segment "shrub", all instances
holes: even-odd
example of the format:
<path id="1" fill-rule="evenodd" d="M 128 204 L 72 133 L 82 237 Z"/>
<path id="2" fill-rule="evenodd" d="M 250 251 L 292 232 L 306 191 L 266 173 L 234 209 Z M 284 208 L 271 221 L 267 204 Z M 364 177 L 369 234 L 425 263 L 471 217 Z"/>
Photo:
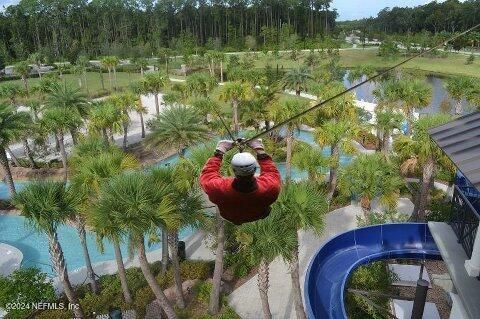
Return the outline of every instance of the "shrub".
<path id="1" fill-rule="evenodd" d="M 233 253 L 227 253 L 224 258 L 225 268 L 229 268 L 233 271 L 233 275 L 237 278 L 243 277 L 247 275 L 255 266 L 251 260 L 251 258 L 247 258 L 240 252 L 235 252 Z"/>
<path id="2" fill-rule="evenodd" d="M 197 300 L 203 303 L 208 303 L 210 298 L 210 296 L 212 289 L 212 283 L 203 281 L 194 286 L 193 290 Z"/>
<path id="3" fill-rule="evenodd" d="M 165 289 L 173 285 L 174 284 L 174 280 L 173 273 L 172 269 L 168 269 L 166 273 L 157 275 L 156 279 L 160 286 L 164 289 Z"/>
<path id="4" fill-rule="evenodd" d="M 475 56 L 473 53 L 467 57 L 465 64 L 470 65 L 471 63 L 472 65 L 475 60 Z"/>
<path id="5" fill-rule="evenodd" d="M 348 288 L 358 289 L 362 290 L 383 292 L 387 292 L 393 281 L 397 279 L 394 273 L 391 272 L 386 266 L 386 262 L 382 261 L 379 261 L 359 267 L 353 274 L 348 283 Z M 355 319 L 372 318 L 383 318 L 383 314 L 379 314 L 377 310 L 374 308 L 362 298 L 352 293 L 347 293 L 347 310 L 349 314 L 349 318 Z M 385 297 L 369 297 L 373 301 L 384 309 L 388 309 L 389 299 Z"/>
<path id="6" fill-rule="evenodd" d="M 179 319 L 191 319 L 193 317 L 191 311 L 187 309 L 175 309 L 176 314 Z"/>
<path id="7" fill-rule="evenodd" d="M 143 318 L 145 315 L 147 305 L 149 305 L 154 299 L 155 301 L 155 297 L 149 286 L 147 286 L 138 290 L 135 295 L 134 302 L 134 306 L 136 311 L 139 318 Z"/>
<path id="8" fill-rule="evenodd" d="M 366 149 L 376 149 L 379 142 L 378 138 L 373 134 L 371 132 L 365 131 L 361 131 L 358 136 L 356 141 L 363 145 Z"/>
<path id="9" fill-rule="evenodd" d="M 162 265 L 161 261 L 156 261 L 150 264 L 150 269 L 155 276 L 156 276 L 161 273 Z"/>
<path id="10" fill-rule="evenodd" d="M 357 216 L 357 226 L 362 227 L 371 225 L 375 225 L 388 223 L 392 223 L 405 222 L 408 220 L 409 216 L 405 214 L 398 213 L 397 211 L 392 210 L 388 210 L 385 212 L 372 212 L 365 216 L 366 217 L 361 216 Z"/>
<path id="11" fill-rule="evenodd" d="M 127 309 L 121 290 L 120 284 L 114 279 L 109 282 L 113 285 L 111 286 L 103 285 L 100 294 L 96 295 L 90 292 L 85 293 L 84 297 L 80 299 L 80 303 L 84 311 L 87 316 L 92 316 L 95 314 L 100 314 L 107 313 L 109 308 L 112 307 L 124 309 Z"/>
<path id="12" fill-rule="evenodd" d="M 56 298 L 54 289 L 51 282 L 47 278 L 46 274 L 41 272 L 36 268 L 20 268 L 7 277 L 0 277 L 0 307 L 5 309 L 7 304 L 12 303 L 16 303 L 29 304 L 41 302 L 53 302 Z M 8 318 L 26 318 L 33 310 L 31 309 L 13 309 L 8 311 Z"/>
<path id="13" fill-rule="evenodd" d="M 35 319 L 71 319 L 72 317 L 72 312 L 67 310 L 45 310 L 47 311 L 43 311 L 35 316 Z"/>
<path id="14" fill-rule="evenodd" d="M 132 294 L 133 294 L 140 289 L 146 286 L 147 286 L 147 282 L 140 268 L 130 268 L 126 270 L 126 272 L 127 282 L 130 290 Z"/>
<path id="15" fill-rule="evenodd" d="M 233 309 L 229 306 L 225 306 L 224 309 L 219 317 L 219 319 L 236 319 L 240 318 Z"/>
<path id="16" fill-rule="evenodd" d="M 212 275 L 214 268 L 214 262 L 195 261 L 191 261 L 187 260 L 181 263 L 181 273 L 182 279 L 197 279 L 204 280 L 208 278 Z"/>
<path id="17" fill-rule="evenodd" d="M 212 262 L 197 261 L 185 260 L 180 264 L 180 268 L 181 276 L 182 280 L 190 280 L 197 279 L 204 280 L 212 276 L 214 265 Z M 156 278 L 161 287 L 165 289 L 173 285 L 174 283 L 173 269 L 169 268 L 165 274 L 159 274 Z"/>

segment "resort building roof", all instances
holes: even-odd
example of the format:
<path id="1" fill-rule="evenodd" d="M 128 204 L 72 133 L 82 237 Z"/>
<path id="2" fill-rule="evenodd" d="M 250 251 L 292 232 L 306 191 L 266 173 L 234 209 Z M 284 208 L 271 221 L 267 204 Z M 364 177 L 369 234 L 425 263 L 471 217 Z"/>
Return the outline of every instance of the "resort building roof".
<path id="1" fill-rule="evenodd" d="M 464 116 L 440 126 L 433 128 L 429 130 L 431 137 L 436 143 L 453 162 L 456 166 L 478 191 L 480 189 L 480 112 L 476 112 Z"/>

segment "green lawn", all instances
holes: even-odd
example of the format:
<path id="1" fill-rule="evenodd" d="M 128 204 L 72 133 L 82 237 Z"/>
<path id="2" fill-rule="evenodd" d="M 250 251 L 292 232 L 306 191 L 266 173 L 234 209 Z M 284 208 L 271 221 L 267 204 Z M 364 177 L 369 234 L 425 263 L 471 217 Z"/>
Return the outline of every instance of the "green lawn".
<path id="1" fill-rule="evenodd" d="M 432 73 L 442 75 L 462 75 L 476 77 L 480 77 L 480 57 L 471 65 L 466 65 L 465 63 L 467 56 L 460 54 L 450 54 L 445 58 L 434 58 L 418 57 L 403 65 L 401 68 L 413 70 L 420 70 L 428 73 Z M 391 66 L 402 61 L 406 57 L 400 56 L 394 60 L 385 60 L 384 58 L 377 56 L 377 50 L 346 50 L 341 52 L 341 65 L 347 68 L 355 67 L 366 64 L 381 68 Z"/>
<path id="2" fill-rule="evenodd" d="M 90 96 L 94 96 L 104 95 L 109 92 L 103 91 L 99 72 L 87 72 L 87 82 Z M 128 87 L 129 84 L 134 81 L 140 79 L 141 75 L 140 73 L 135 73 L 117 72 L 117 78 L 118 88 L 122 89 L 123 88 Z M 79 76 L 72 74 L 65 74 L 63 77 L 67 84 L 75 87 L 79 87 Z M 103 78 L 104 82 L 105 90 L 109 91 L 109 80 L 108 73 L 103 73 Z M 39 78 L 32 78 L 28 80 L 29 82 L 29 86 L 31 87 L 35 86 L 39 82 Z M 23 86 L 22 80 L 13 80 L 9 82 L 16 83 Z M 0 86 L 4 82 L 0 82 Z M 83 90 L 86 93 L 85 87 Z"/>
<path id="3" fill-rule="evenodd" d="M 450 54 L 445 58 L 430 58 L 420 57 L 413 60 L 402 66 L 402 68 L 410 70 L 419 70 L 426 73 L 430 73 L 442 75 L 463 75 L 475 77 L 480 77 L 480 56 L 476 60 L 472 65 L 465 65 L 466 55 L 458 54 Z M 364 49 L 366 50 L 359 49 L 343 50 L 339 52 L 341 57 L 340 64 L 346 68 L 351 68 L 363 65 L 371 65 L 378 68 L 383 68 L 391 66 L 405 59 L 402 55 L 393 60 L 387 60 L 381 57 L 377 56 L 377 48 Z M 278 66 L 280 70 L 296 67 L 302 64 L 305 56 L 310 53 L 304 52 L 300 53 L 296 62 L 289 58 L 290 54 L 287 52 L 282 52 L 277 59 L 271 55 L 258 54 L 258 59 L 255 63 L 256 68 L 263 68 L 266 64 L 270 64 L 274 68 Z"/>

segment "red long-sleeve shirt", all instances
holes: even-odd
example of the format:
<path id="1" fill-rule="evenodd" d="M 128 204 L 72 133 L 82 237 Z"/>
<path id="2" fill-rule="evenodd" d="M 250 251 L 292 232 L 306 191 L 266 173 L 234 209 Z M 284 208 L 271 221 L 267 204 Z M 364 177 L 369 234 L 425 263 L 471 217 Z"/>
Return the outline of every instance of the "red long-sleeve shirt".
<path id="1" fill-rule="evenodd" d="M 233 185 L 239 181 L 232 177 L 224 177 L 220 174 L 220 170 L 222 159 L 216 156 L 210 158 L 205 165 L 201 173 L 200 180 L 201 186 L 208 196 L 211 202 L 218 206 L 221 216 L 226 219 L 237 225 L 248 222 L 254 221 L 268 216 L 270 209 L 270 205 L 275 202 L 280 192 L 281 178 L 279 173 L 272 159 L 268 156 L 257 159 L 260 166 L 260 175 L 256 177 L 253 189 L 249 192 L 239 191 L 239 187 Z"/>

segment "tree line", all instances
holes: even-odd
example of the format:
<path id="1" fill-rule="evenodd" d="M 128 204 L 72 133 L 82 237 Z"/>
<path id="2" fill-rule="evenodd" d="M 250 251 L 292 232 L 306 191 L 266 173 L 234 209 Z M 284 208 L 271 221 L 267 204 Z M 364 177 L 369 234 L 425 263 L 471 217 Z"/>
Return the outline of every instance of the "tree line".
<path id="1" fill-rule="evenodd" d="M 436 34 L 444 32 L 449 33 L 460 32 L 480 23 L 480 0 L 469 0 L 461 2 L 457 0 L 448 0 L 444 2 L 437 2 L 433 1 L 427 4 L 412 8 L 406 7 L 400 7 L 386 8 L 380 11 L 376 17 L 354 21 L 342 22 L 340 27 L 348 29 L 358 29 L 364 31 L 372 36 L 382 34 L 390 34 L 419 33 L 426 31 Z"/>
<path id="2" fill-rule="evenodd" d="M 235 49 L 242 49 L 246 46 L 255 47 L 257 42 L 272 45 L 279 43 L 279 34 L 282 27 L 288 26 L 287 30 L 300 36 L 313 38 L 334 29 L 337 12 L 330 9 L 331 0 L 306 0 L 291 2 L 283 0 L 265 1 L 237 1 L 233 2 L 213 1 L 156 1 L 152 0 L 132 1 L 123 1 L 101 0 L 96 1 L 76 0 L 49 0 L 31 1 L 23 0 L 17 5 L 10 5 L 0 16 L 0 53 L 11 59 L 22 59 L 32 52 L 40 52 L 56 58 L 64 57 L 74 61 L 80 53 L 93 56 L 112 54 L 121 56 L 130 55 L 150 55 L 163 46 L 181 50 L 191 50 L 196 46 L 208 45 L 212 48 L 229 47 Z"/>

